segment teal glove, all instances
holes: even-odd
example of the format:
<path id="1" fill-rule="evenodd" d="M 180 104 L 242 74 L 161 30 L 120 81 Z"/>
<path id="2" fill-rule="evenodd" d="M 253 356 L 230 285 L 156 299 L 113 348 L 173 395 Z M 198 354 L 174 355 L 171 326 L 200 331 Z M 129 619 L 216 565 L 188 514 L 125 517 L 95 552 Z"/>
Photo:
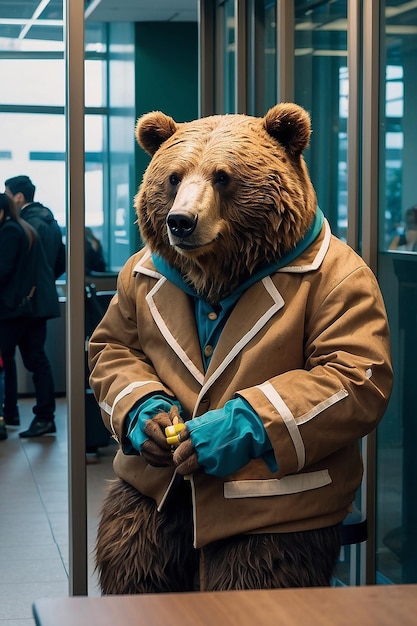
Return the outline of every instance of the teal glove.
<path id="1" fill-rule="evenodd" d="M 237 397 L 227 402 L 222 409 L 212 410 L 201 416 L 185 422 L 190 433 L 191 440 L 197 454 L 199 464 L 204 467 L 206 473 L 221 477 L 229 475 L 243 467 L 252 459 L 263 458 L 271 472 L 277 472 L 278 466 L 270 441 L 260 418 L 243 398 Z"/>
<path id="2" fill-rule="evenodd" d="M 145 433 L 146 422 L 150 420 L 159 413 L 164 412 L 168 413 L 175 404 L 181 412 L 181 406 L 179 402 L 168 397 L 162 394 L 156 394 L 147 398 L 134 408 L 130 412 L 127 417 L 126 424 L 126 435 L 128 442 L 123 445 L 123 453 L 129 455 L 140 454 L 143 443 L 149 438 Z"/>

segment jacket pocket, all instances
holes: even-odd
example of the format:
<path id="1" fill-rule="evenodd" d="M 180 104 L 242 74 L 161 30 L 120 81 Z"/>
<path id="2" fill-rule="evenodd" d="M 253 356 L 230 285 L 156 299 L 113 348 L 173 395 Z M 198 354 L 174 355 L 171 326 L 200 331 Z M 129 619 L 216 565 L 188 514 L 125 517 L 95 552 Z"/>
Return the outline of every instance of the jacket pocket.
<path id="1" fill-rule="evenodd" d="M 332 482 L 328 469 L 312 472 L 289 475 L 279 479 L 248 480 L 232 481 L 224 483 L 224 498 L 229 499 L 268 496 L 277 496 L 303 492 L 324 487 Z"/>

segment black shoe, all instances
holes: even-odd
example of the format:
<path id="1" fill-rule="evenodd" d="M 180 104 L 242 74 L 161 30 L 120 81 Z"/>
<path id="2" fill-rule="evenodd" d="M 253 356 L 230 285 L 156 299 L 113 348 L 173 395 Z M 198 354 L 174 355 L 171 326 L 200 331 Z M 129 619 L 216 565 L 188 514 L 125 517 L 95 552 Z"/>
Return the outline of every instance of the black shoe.
<path id="1" fill-rule="evenodd" d="M 19 426 L 20 424 L 20 420 L 19 415 L 15 415 L 11 416 L 5 415 L 4 418 L 6 424 L 10 426 Z"/>
<path id="2" fill-rule="evenodd" d="M 2 440 L 6 440 L 8 437 L 8 435 L 4 418 L 2 417 L 0 417 L 0 441 Z"/>
<path id="3" fill-rule="evenodd" d="M 56 428 L 54 420 L 47 421 L 35 418 L 32 422 L 29 428 L 25 431 L 19 433 L 19 437 L 23 438 L 27 438 L 38 437 L 47 434 L 52 434 L 56 433 Z"/>

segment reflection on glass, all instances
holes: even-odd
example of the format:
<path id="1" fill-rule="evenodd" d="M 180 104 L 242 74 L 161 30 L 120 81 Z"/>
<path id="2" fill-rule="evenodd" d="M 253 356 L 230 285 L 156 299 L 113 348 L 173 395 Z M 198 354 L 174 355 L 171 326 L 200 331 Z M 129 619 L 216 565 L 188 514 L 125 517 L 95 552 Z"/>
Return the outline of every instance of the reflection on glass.
<path id="1" fill-rule="evenodd" d="M 402 166 L 404 137 L 402 125 L 404 113 L 404 75 L 403 66 L 398 61 L 394 54 L 395 65 L 387 59 L 387 64 L 385 70 L 385 117 L 384 122 L 385 132 L 381 137 L 385 155 L 385 187 L 382 199 L 386 207 L 385 216 L 383 248 L 391 247 L 391 243 L 397 236 L 403 234 L 405 217 L 403 213 L 401 198 L 402 192 Z"/>
<path id="2" fill-rule="evenodd" d="M 385 56 L 380 74 L 385 77 L 385 101 L 380 136 L 381 153 L 380 166 L 381 191 L 380 196 L 380 255 L 378 261 L 378 274 L 384 294 L 390 322 L 394 371 L 394 388 L 388 410 L 378 429 L 377 462 L 377 544 L 376 560 L 378 583 L 417 583 L 417 516 L 416 495 L 417 460 L 415 445 L 417 434 L 417 391 L 416 378 L 417 332 L 417 257 L 415 246 L 417 235 L 415 224 L 417 213 L 417 184 L 416 173 L 417 151 L 417 45 L 417 7 L 415 2 L 402 2 L 387 0 L 385 4 Z"/>
<path id="3" fill-rule="evenodd" d="M 393 237 L 388 250 L 405 251 L 416 253 L 417 251 L 417 205 L 406 210 L 405 217 L 405 221 L 400 231 Z"/>

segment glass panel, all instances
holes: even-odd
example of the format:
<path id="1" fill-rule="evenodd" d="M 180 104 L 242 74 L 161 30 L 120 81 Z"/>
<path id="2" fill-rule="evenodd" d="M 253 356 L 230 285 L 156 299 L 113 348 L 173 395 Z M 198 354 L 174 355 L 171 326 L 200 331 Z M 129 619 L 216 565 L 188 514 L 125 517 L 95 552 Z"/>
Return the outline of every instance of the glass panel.
<path id="1" fill-rule="evenodd" d="M 310 149 L 305 154 L 311 176 L 317 192 L 319 205 L 329 220 L 334 233 L 342 239 L 346 240 L 347 192 L 347 0 L 341 0 L 322 2 L 313 4 L 305 0 L 295 0 L 295 101 L 311 112 L 313 131 Z"/>
<path id="2" fill-rule="evenodd" d="M 60 225 L 64 226 L 66 221 L 65 208 L 65 124 L 64 115 L 5 113 L 0 113 L 0 123 L 2 130 L 2 150 L 7 151 L 9 157 L 1 161 L 2 177 L 1 184 L 5 179 L 21 174 L 27 174 L 32 180 L 36 187 L 35 199 L 50 207 Z"/>
<path id="3" fill-rule="evenodd" d="M 114 245 L 114 217 L 118 201 L 109 202 L 117 177 L 119 184 L 128 185 L 127 198 L 133 198 L 134 116 L 134 29 L 132 24 L 97 24 L 88 22 L 86 26 L 85 97 L 87 115 L 85 119 L 86 162 L 85 191 L 86 225 L 92 227 L 101 240 L 108 259 L 108 269 L 119 268 L 136 246 L 133 239 L 137 230 L 131 212 L 131 201 L 125 203 L 127 231 L 121 250 L 119 243 Z M 31 28 L 26 38 L 14 39 L 5 35 L 18 37 L 24 24 L 8 29 L 0 22 L 0 59 L 0 74 L 7 89 L 2 90 L 0 109 L 0 123 L 2 130 L 2 142 L 0 154 L 3 180 L 16 174 L 27 173 L 37 186 L 36 198 L 50 206 L 62 228 L 66 226 L 65 139 L 65 75 L 63 42 L 49 41 L 48 36 L 53 32 L 45 26 L 43 30 L 44 41 L 39 40 L 37 45 L 29 46 Z M 108 95 L 109 91 L 111 99 L 111 122 L 107 123 Z M 53 15 L 62 15 L 62 5 L 59 13 L 58 0 L 54 0 L 55 8 Z M 113 39 L 111 47 L 107 45 L 108 32 Z M 107 128 L 112 129 L 111 138 L 107 137 Z M 107 73 L 111 84 L 110 90 L 107 82 Z M 0 17 L 13 17 L 5 14 Z"/>
<path id="4" fill-rule="evenodd" d="M 62 56 L 57 59 L 26 59 L 23 64 L 20 58 L 8 59 L 0 59 L 0 74 L 2 82 L 1 104 L 21 104 L 34 105 L 65 106 L 65 74 L 63 70 L 63 61 Z"/>
<path id="5" fill-rule="evenodd" d="M 378 275 L 385 298 L 391 327 L 394 374 L 394 387 L 388 410 L 378 429 L 377 464 L 377 546 L 376 561 L 378 582 L 417 583 L 417 513 L 416 498 L 417 456 L 415 452 L 415 443 L 417 439 L 417 422 L 416 418 L 417 394 L 415 358 L 417 353 L 417 249 L 417 230 L 412 218 L 417 214 L 416 168 L 417 154 L 417 45 L 417 3 L 387 0 L 385 8 L 385 54 L 381 74 L 385 79 L 385 102 L 382 111 L 380 143 L 381 147 L 380 172 L 380 248 Z M 407 215 L 410 207 L 416 208 Z"/>
<path id="6" fill-rule="evenodd" d="M 104 116 L 94 115 L 86 115 L 85 119 L 86 157 L 85 180 L 85 224 L 89 227 L 94 227 L 94 234 L 102 241 L 104 216 L 103 183 L 103 165 L 105 157 L 104 146 L 104 140 L 105 120 Z"/>
<path id="7" fill-rule="evenodd" d="M 85 103 L 86 107 L 102 107 L 106 105 L 105 97 L 106 93 L 105 82 L 105 69 L 106 67 L 104 59 L 94 59 L 90 60 L 86 59 L 85 64 Z"/>
<path id="8" fill-rule="evenodd" d="M 248 84 L 250 85 L 249 90 L 250 109 L 247 113 L 263 117 L 267 110 L 276 104 L 277 92 L 277 73 L 276 26 L 276 3 L 269 0 L 253 0 L 251 12 L 254 18 L 250 25 L 249 51 L 250 57 Z"/>
<path id="9" fill-rule="evenodd" d="M 108 156 L 109 172 L 107 193 L 109 209 L 105 225 L 107 244 L 110 250 L 112 270 L 118 271 L 136 247 L 136 241 L 138 234 L 133 207 L 134 169 L 135 84 L 134 49 L 134 29 L 132 24 L 115 24 L 109 24 L 109 99 L 110 105 L 108 120 L 108 133 L 109 149 Z"/>
<path id="10" fill-rule="evenodd" d="M 225 43 L 224 56 L 224 100 L 222 113 L 236 113 L 236 107 L 236 27 L 237 29 L 235 10 L 235 0 L 226 0 L 224 8 L 224 14 L 225 18 L 224 25 L 224 32 L 223 39 Z"/>
<path id="11" fill-rule="evenodd" d="M 19 6 L 18 10 L 9 3 L 2 3 L 0 11 L 0 72 L 3 88 L 1 94 L 0 125 L 2 130 L 1 151 L 3 180 L 19 174 L 28 174 L 36 186 L 35 199 L 50 207 L 59 223 L 64 228 L 66 219 L 65 204 L 65 124 L 64 115 L 65 93 L 65 81 L 62 10 L 62 0 L 54 0 L 41 12 L 42 26 L 36 25 L 30 19 L 34 10 L 29 4 L 25 7 Z"/>
<path id="12" fill-rule="evenodd" d="M 316 189 L 319 205 L 330 222 L 333 234 L 346 241 L 347 217 L 347 127 L 348 103 L 347 38 L 347 0 L 341 0 L 313 3 L 306 0 L 295 0 L 295 57 L 294 61 L 295 91 L 295 101 L 310 112 L 313 131 L 309 149 L 304 153 L 313 183 Z M 357 546 L 344 546 L 341 552 L 336 577 L 336 585 L 357 584 L 360 562 Z M 358 493 L 356 504 L 360 510 L 360 493 Z"/>

